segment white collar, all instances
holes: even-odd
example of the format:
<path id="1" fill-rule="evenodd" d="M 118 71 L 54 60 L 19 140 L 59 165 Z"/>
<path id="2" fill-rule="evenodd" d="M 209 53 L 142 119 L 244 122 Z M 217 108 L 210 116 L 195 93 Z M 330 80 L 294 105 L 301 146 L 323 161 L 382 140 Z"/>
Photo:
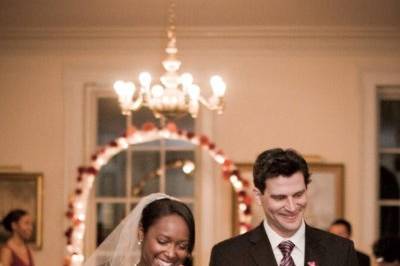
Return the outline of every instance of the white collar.
<path id="1" fill-rule="evenodd" d="M 305 224 L 304 219 L 301 224 L 301 225 L 294 235 L 288 238 L 284 238 L 274 231 L 269 225 L 266 219 L 265 219 L 263 223 L 265 230 L 271 245 L 272 249 L 278 248 L 278 246 L 282 241 L 289 240 L 295 244 L 295 248 L 297 249 L 304 254 L 305 254 Z"/>

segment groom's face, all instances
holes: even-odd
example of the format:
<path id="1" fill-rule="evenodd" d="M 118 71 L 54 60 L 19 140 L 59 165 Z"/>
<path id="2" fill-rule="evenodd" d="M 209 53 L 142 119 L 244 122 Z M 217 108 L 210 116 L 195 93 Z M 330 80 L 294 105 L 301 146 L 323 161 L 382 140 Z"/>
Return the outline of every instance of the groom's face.
<path id="1" fill-rule="evenodd" d="M 306 187 L 303 174 L 301 172 L 297 172 L 288 177 L 280 176 L 267 179 L 264 194 L 257 190 L 256 191 L 256 198 L 259 204 L 263 206 L 267 221 L 271 228 L 282 237 L 290 237 L 298 230 L 302 223 L 305 208 L 307 204 Z"/>

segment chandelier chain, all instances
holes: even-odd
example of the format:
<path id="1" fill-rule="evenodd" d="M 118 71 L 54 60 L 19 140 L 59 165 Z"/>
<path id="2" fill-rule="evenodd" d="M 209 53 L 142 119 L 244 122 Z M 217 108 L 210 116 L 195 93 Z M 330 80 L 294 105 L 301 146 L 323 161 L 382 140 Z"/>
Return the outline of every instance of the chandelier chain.
<path id="1" fill-rule="evenodd" d="M 168 24 L 167 33 L 169 42 L 171 42 L 175 43 L 176 41 L 176 15 L 175 11 L 176 7 L 176 2 L 175 0 L 171 0 L 169 1 L 168 16 Z"/>

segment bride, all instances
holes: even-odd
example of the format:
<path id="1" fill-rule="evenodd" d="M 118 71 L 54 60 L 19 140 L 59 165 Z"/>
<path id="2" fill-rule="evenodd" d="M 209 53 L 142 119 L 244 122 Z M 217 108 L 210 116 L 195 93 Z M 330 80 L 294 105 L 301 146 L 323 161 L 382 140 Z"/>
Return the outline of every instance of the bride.
<path id="1" fill-rule="evenodd" d="M 139 203 L 105 240 L 100 245 L 84 264 L 84 266 L 129 266 L 133 265 L 138 266 L 188 266 L 192 265 L 191 254 L 193 250 L 195 241 L 195 226 L 193 216 L 189 208 L 183 203 L 167 195 L 159 193 L 154 193 L 141 199 Z"/>

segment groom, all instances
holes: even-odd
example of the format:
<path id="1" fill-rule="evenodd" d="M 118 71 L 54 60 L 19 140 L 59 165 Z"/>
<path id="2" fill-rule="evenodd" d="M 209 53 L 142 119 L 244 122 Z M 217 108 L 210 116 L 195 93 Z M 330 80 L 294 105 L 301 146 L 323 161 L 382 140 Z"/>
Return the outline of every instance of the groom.
<path id="1" fill-rule="evenodd" d="M 304 266 L 357 266 L 358 264 L 353 242 L 307 225 L 304 220 L 304 213 L 307 202 L 307 187 L 311 180 L 307 164 L 304 159 L 295 151 L 290 149 L 286 150 L 278 148 L 265 151 L 259 155 L 254 165 L 253 173 L 254 189 L 256 202 L 263 207 L 266 219 L 256 228 L 246 233 L 219 243 L 213 247 L 209 266 Z"/>

